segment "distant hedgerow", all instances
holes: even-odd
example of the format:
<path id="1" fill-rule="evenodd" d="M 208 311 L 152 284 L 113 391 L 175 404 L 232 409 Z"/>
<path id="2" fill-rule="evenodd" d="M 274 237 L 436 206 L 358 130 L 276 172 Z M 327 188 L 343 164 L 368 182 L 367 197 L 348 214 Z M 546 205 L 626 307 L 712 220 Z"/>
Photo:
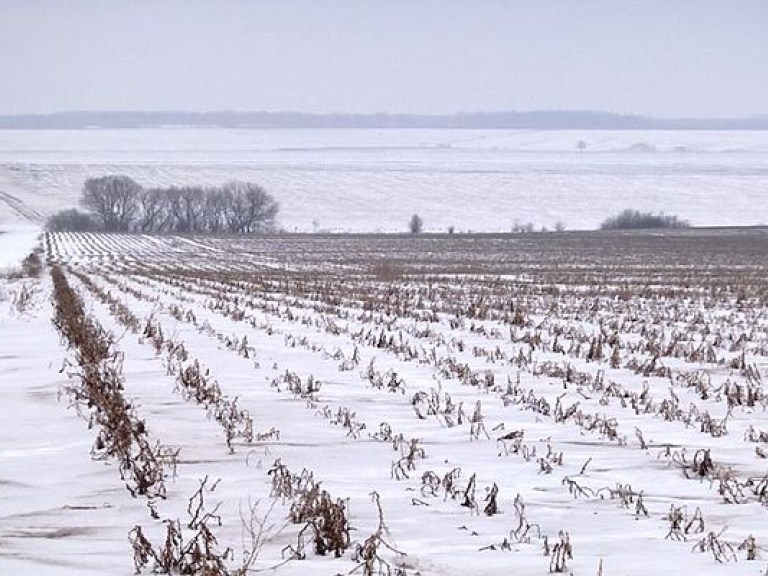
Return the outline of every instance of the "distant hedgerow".
<path id="1" fill-rule="evenodd" d="M 656 214 L 649 212 L 642 212 L 638 210 L 626 209 L 618 214 L 608 218 L 601 223 L 600 229 L 605 230 L 653 229 L 665 229 L 686 228 L 690 226 L 690 222 L 680 219 L 674 215 L 667 215 L 663 213 Z"/>

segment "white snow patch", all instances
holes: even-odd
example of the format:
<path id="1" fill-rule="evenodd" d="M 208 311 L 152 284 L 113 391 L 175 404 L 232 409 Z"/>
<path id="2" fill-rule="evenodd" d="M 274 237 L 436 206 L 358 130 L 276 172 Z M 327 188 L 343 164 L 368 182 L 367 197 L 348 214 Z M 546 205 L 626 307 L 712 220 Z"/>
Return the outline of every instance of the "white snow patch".
<path id="1" fill-rule="evenodd" d="M 40 226 L 36 225 L 21 223 L 7 223 L 5 224 L 0 224 L 0 273 L 5 273 L 19 266 L 22 260 L 31 253 L 37 243 L 38 243 L 41 232 Z"/>

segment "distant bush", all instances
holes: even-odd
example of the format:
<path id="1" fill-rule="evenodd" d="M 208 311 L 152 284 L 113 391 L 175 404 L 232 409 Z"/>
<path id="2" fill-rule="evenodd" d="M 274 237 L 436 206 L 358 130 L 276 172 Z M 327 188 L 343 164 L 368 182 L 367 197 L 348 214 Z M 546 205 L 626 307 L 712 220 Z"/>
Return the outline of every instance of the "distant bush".
<path id="1" fill-rule="evenodd" d="M 662 213 L 656 214 L 630 209 L 626 209 L 616 215 L 608 218 L 602 222 L 600 229 L 605 230 L 655 229 L 663 229 L 686 228 L 690 226 L 689 221 L 681 220 L 676 215 L 667 215 Z"/>
<path id="2" fill-rule="evenodd" d="M 515 234 L 530 233 L 534 233 L 535 227 L 532 222 L 523 223 L 518 220 L 515 220 L 511 229 L 511 232 Z"/>
<path id="3" fill-rule="evenodd" d="M 39 278 L 41 274 L 43 266 L 40 255 L 42 251 L 40 248 L 35 250 L 22 260 L 22 272 L 26 277 L 35 278 Z"/>
<path id="4" fill-rule="evenodd" d="M 54 232 L 68 231 L 79 232 L 86 232 L 98 230 L 100 228 L 99 224 L 91 214 L 80 211 L 76 209 L 68 209 L 56 213 L 48 218 L 45 226 L 47 231 Z"/>
<path id="5" fill-rule="evenodd" d="M 10 279 L 39 278 L 42 272 L 43 264 L 41 257 L 42 251 L 42 247 L 38 247 L 21 261 L 21 269 L 12 271 L 6 276 Z M 15 304 L 16 308 L 22 311 L 21 308 L 25 308 L 31 294 L 26 293 L 26 291 L 22 291 L 17 296 Z"/>
<path id="6" fill-rule="evenodd" d="M 413 214 L 409 222 L 409 229 L 412 234 L 417 234 L 422 232 L 423 228 L 423 221 L 421 217 L 417 214 Z"/>

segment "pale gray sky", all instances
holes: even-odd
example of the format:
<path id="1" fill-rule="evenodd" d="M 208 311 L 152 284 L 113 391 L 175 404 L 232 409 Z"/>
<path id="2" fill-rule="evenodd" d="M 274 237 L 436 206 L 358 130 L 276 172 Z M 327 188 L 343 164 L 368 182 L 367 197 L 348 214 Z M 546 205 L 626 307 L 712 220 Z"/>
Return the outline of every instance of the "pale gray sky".
<path id="1" fill-rule="evenodd" d="M 126 0 L 0 0 L 0 114 L 78 110 L 291 110 L 313 112 L 394 112 L 447 113 L 466 111 L 566 109 L 597 110 L 665 116 L 742 116 L 768 113 L 768 0 Z"/>

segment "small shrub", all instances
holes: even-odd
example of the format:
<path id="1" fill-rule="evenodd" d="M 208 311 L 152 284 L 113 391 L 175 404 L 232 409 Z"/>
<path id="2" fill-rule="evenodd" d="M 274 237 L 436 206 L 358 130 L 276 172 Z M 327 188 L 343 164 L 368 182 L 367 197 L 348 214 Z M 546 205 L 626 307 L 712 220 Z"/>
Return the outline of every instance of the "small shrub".
<path id="1" fill-rule="evenodd" d="M 42 271 L 42 262 L 39 251 L 35 250 L 28 255 L 22 262 L 22 271 L 25 276 L 32 278 L 39 278 Z"/>
<path id="2" fill-rule="evenodd" d="M 535 228 L 533 222 L 522 223 L 516 219 L 511 229 L 511 232 L 516 234 L 529 233 L 534 232 Z"/>
<path id="3" fill-rule="evenodd" d="M 35 279 L 40 277 L 43 267 L 42 259 L 40 257 L 42 250 L 38 247 L 21 261 L 21 268 L 8 274 L 8 279 L 23 279 L 27 278 L 31 279 Z"/>
<path id="4" fill-rule="evenodd" d="M 66 231 L 77 232 L 84 232 L 95 231 L 99 229 L 99 225 L 92 215 L 75 209 L 66 209 L 58 212 L 49 217 L 46 222 L 46 230 L 50 232 L 62 232 Z"/>

